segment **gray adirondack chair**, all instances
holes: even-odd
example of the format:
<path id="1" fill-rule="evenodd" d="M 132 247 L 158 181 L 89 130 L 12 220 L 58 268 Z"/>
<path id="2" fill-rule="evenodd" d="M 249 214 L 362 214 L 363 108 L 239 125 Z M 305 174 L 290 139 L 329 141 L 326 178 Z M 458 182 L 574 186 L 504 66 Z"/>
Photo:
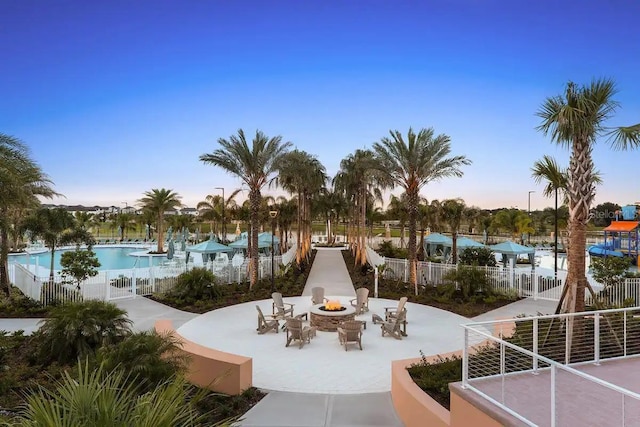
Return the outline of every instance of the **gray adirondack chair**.
<path id="1" fill-rule="evenodd" d="M 365 288 L 358 288 L 356 291 L 356 299 L 350 300 L 350 305 L 354 307 L 356 311 L 355 314 L 358 315 L 369 311 L 368 305 L 368 301 L 369 289 Z"/>
<path id="2" fill-rule="evenodd" d="M 267 320 L 259 306 L 255 305 L 258 312 L 258 326 L 257 330 L 258 334 L 264 334 L 269 331 L 274 330 L 277 334 L 279 327 L 279 323 L 277 319 Z"/>

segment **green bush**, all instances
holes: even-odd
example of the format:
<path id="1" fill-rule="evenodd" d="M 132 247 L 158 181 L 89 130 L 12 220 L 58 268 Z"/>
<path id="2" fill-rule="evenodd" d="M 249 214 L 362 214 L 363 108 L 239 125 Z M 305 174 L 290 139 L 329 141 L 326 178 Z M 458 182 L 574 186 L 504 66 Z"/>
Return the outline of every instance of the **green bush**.
<path id="1" fill-rule="evenodd" d="M 216 283 L 216 277 L 212 272 L 204 268 L 194 268 L 182 274 L 177 278 L 177 282 L 171 293 L 173 296 L 193 301 L 205 299 L 216 300 L 222 295 L 222 291 Z"/>
<path id="2" fill-rule="evenodd" d="M 395 247 L 391 241 L 383 241 L 379 244 L 379 248 L 375 251 L 380 255 L 384 257 L 402 259 L 408 259 L 408 253 L 407 249 L 403 249 Z"/>
<path id="3" fill-rule="evenodd" d="M 77 358 L 93 354 L 100 346 L 117 343 L 130 334 L 131 321 L 126 317 L 126 312 L 113 304 L 92 300 L 84 302 L 64 304 L 51 310 L 51 317 L 46 319 L 38 331 L 40 346 L 39 356 L 42 362 L 54 360 L 64 363 L 73 363 Z"/>
<path id="4" fill-rule="evenodd" d="M 428 362 L 424 354 L 420 352 L 422 361 L 408 367 L 407 369 L 414 382 L 440 404 L 448 410 L 450 407 L 450 402 L 449 383 L 462 381 L 462 361 L 461 357 L 455 355 L 445 358 L 439 356 L 437 362 Z"/>
<path id="5" fill-rule="evenodd" d="M 128 379 L 134 382 L 145 392 L 150 391 L 184 371 L 188 358 L 180 351 L 181 345 L 179 341 L 170 335 L 160 335 L 153 331 L 149 332 L 145 331 L 133 334 L 118 343 L 102 347 L 97 351 L 95 361 L 98 365 L 102 365 L 106 371 L 121 369 L 128 373 Z"/>
<path id="6" fill-rule="evenodd" d="M 197 400 L 203 397 L 205 393 L 189 394 L 190 388 L 183 378 L 177 377 L 161 385 L 149 392 L 141 394 L 138 388 L 128 380 L 126 373 L 122 370 L 108 372 L 102 368 L 90 369 L 88 363 L 79 366 L 77 379 L 67 372 L 52 391 L 41 388 L 27 398 L 27 402 L 14 426 L 114 426 L 131 427 L 144 426 L 165 427 L 202 425 L 205 414 L 200 414 L 195 407 Z"/>
<path id="7" fill-rule="evenodd" d="M 444 292 L 450 297 L 458 296 L 463 301 L 468 301 L 475 297 L 479 297 L 484 298 L 492 294 L 492 290 L 488 283 L 486 272 L 483 268 L 479 268 L 471 266 L 465 266 L 459 265 L 457 269 L 449 271 L 443 278 L 450 283 L 442 287 Z"/>
<path id="8" fill-rule="evenodd" d="M 459 263 L 464 265 L 487 266 L 496 266 L 497 264 L 495 256 L 492 250 L 488 248 L 482 247 L 477 248 L 465 248 L 460 254 L 458 259 Z"/>

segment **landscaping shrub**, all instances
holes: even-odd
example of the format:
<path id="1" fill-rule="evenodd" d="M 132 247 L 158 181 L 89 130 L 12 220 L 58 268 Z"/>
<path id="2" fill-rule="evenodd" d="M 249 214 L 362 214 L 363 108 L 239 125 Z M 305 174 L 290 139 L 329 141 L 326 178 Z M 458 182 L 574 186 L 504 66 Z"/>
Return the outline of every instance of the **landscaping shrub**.
<path id="1" fill-rule="evenodd" d="M 41 361 L 57 360 L 62 363 L 73 363 L 77 358 L 93 354 L 100 346 L 117 343 L 130 334 L 131 321 L 126 317 L 126 312 L 113 304 L 100 301 L 91 300 L 84 302 L 66 304 L 52 309 L 50 318 L 46 319 L 37 333 L 40 346 L 39 356 Z"/>
<path id="2" fill-rule="evenodd" d="M 95 363 L 99 366 L 103 366 L 106 371 L 121 369 L 128 373 L 127 379 L 134 382 L 145 392 L 150 391 L 174 377 L 184 372 L 188 359 L 180 350 L 181 343 L 171 335 L 161 335 L 152 330 L 133 334 L 118 343 L 101 347 L 96 353 Z"/>
<path id="3" fill-rule="evenodd" d="M 441 287 L 443 294 L 450 298 L 455 298 L 460 299 L 463 303 L 479 297 L 480 299 L 492 295 L 493 291 L 489 285 L 485 269 L 459 265 L 457 269 L 447 272 L 444 278 L 449 283 Z"/>
<path id="4" fill-rule="evenodd" d="M 378 249 L 376 251 L 378 254 L 384 257 L 390 258 L 407 259 L 408 257 L 408 253 L 407 249 L 398 248 L 393 245 L 392 241 L 382 241 L 379 245 Z"/>
<path id="5" fill-rule="evenodd" d="M 424 391 L 440 404 L 448 410 L 450 409 L 450 402 L 449 383 L 462 381 L 462 358 L 455 355 L 445 358 L 439 357 L 436 362 L 428 362 L 424 354 L 420 351 L 421 357 L 421 361 L 408 367 L 407 369 L 414 382 Z"/>
<path id="6" fill-rule="evenodd" d="M 21 426 L 46 425 L 83 426 L 125 426 L 129 427 L 144 426 L 165 427 L 202 425 L 205 417 L 195 409 L 195 401 L 205 394 L 193 395 L 188 394 L 189 386 L 182 377 L 177 377 L 142 395 L 135 385 L 127 380 L 127 375 L 124 370 L 106 371 L 101 368 L 92 370 L 87 363 L 79 366 L 77 379 L 67 372 L 56 385 L 55 390 L 41 388 L 27 398 L 26 405 L 14 425 Z"/>
<path id="7" fill-rule="evenodd" d="M 458 260 L 459 264 L 467 265 L 484 266 L 489 266 L 493 267 L 497 265 L 495 255 L 491 249 L 483 247 L 477 248 L 466 248 L 459 254 Z"/>
<path id="8" fill-rule="evenodd" d="M 48 316 L 49 308 L 44 306 L 39 302 L 23 295 L 17 288 L 11 288 L 11 293 L 9 297 L 4 296 L 4 294 L 0 295 L 0 318 L 9 318 L 18 317 L 23 318 L 46 317 Z"/>
<path id="9" fill-rule="evenodd" d="M 183 298 L 186 300 L 191 301 L 207 299 L 212 300 L 218 299 L 222 294 L 220 287 L 224 285 L 217 285 L 215 275 L 210 271 L 205 268 L 194 268 L 179 275 L 176 284 L 171 293 L 178 298 Z"/>

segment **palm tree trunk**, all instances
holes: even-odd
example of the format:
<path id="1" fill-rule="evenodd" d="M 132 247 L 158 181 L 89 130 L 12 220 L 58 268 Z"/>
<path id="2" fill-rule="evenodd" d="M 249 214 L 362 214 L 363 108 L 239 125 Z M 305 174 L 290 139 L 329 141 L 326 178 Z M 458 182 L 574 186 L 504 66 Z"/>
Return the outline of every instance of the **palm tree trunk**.
<path id="1" fill-rule="evenodd" d="M 258 269 L 259 265 L 258 254 L 258 240 L 259 218 L 261 199 L 261 194 L 259 189 L 252 189 L 249 195 L 251 211 L 251 231 L 252 229 L 251 238 L 250 261 L 250 290 L 258 282 Z"/>
<path id="2" fill-rule="evenodd" d="M 51 241 L 49 247 L 51 251 L 50 272 L 49 279 L 49 281 L 52 285 L 54 282 L 54 262 L 55 248 L 56 246 L 55 241 Z"/>
<path id="3" fill-rule="evenodd" d="M 8 275 L 8 237 L 7 230 L 4 226 L 0 228 L 0 292 L 3 291 L 8 296 L 10 296 L 10 287 Z"/>
<path id="4" fill-rule="evenodd" d="M 363 266 L 367 263 L 366 254 L 366 192 L 363 191 L 362 196 L 361 219 L 361 226 L 360 243 L 359 247 L 360 251 L 360 265 Z"/>
<path id="5" fill-rule="evenodd" d="M 416 237 L 417 220 L 418 198 L 418 193 L 417 188 L 410 188 L 406 190 L 409 215 L 409 234 L 408 251 L 410 274 L 410 282 L 414 287 L 416 296 L 418 295 L 417 272 L 417 260 Z M 403 229 L 403 236 L 404 234 L 404 227 Z"/>
<path id="6" fill-rule="evenodd" d="M 454 265 L 457 264 L 457 231 L 453 231 L 452 234 L 452 262 Z"/>
<path id="7" fill-rule="evenodd" d="M 162 254 L 163 250 L 163 240 L 164 236 L 163 223 L 163 212 L 158 213 L 157 235 L 158 241 L 157 248 L 157 252 Z"/>
<path id="8" fill-rule="evenodd" d="M 296 248 L 296 264 L 300 265 L 302 258 L 302 211 L 303 207 L 302 193 L 298 190 L 297 217 L 297 232 L 296 237 L 297 235 Z"/>

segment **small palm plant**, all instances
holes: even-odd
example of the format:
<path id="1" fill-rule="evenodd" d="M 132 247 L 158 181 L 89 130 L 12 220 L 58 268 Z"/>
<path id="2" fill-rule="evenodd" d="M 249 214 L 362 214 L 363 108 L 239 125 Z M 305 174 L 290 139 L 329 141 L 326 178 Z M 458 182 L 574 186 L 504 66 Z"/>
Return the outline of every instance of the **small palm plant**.
<path id="1" fill-rule="evenodd" d="M 27 398 L 27 403 L 14 426 L 96 426 L 133 427 L 152 426 L 156 427 L 191 426 L 203 425 L 206 415 L 198 412 L 195 405 L 204 396 L 204 392 L 193 394 L 189 391 L 190 387 L 182 377 L 175 377 L 147 393 L 141 393 L 135 383 L 128 380 L 124 370 L 106 371 L 102 366 L 95 370 L 90 368 L 88 362 L 80 364 L 77 378 L 66 372 L 53 391 L 41 388 Z"/>
<path id="2" fill-rule="evenodd" d="M 126 312 L 113 304 L 94 300 L 89 301 L 67 304 L 54 308 L 51 312 L 51 317 L 44 320 L 38 332 L 40 340 L 40 358 L 45 361 L 56 360 L 62 363 L 73 363 L 77 358 L 94 354 L 99 347 L 119 342 L 125 337 L 131 334 L 130 327 L 132 323 L 126 316 Z"/>

